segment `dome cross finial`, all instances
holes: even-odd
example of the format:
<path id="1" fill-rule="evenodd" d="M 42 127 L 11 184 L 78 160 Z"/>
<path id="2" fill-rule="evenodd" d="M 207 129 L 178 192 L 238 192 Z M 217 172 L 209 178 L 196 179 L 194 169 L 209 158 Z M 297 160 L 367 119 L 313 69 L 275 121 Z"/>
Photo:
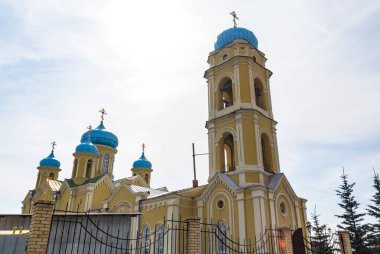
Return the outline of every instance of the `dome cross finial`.
<path id="1" fill-rule="evenodd" d="M 235 11 L 231 11 L 233 12 L 229 12 L 231 13 L 229 14 L 233 16 L 234 28 L 238 25 L 237 24 L 236 20 L 240 20 L 239 19 L 237 16 L 236 12 Z"/>
<path id="2" fill-rule="evenodd" d="M 103 123 L 104 119 L 104 115 L 107 115 L 107 113 L 105 109 L 103 108 L 98 111 L 101 113 L 101 123 Z"/>
<path id="3" fill-rule="evenodd" d="M 52 152 L 54 152 L 55 148 L 56 145 L 57 147 L 57 143 L 54 141 L 51 143 L 52 147 Z"/>
<path id="4" fill-rule="evenodd" d="M 92 126 L 90 125 L 87 127 L 88 131 L 88 137 L 89 139 L 91 134 L 92 128 Z"/>
<path id="5" fill-rule="evenodd" d="M 146 146 L 143 142 L 142 147 L 142 151 L 144 154 Z"/>

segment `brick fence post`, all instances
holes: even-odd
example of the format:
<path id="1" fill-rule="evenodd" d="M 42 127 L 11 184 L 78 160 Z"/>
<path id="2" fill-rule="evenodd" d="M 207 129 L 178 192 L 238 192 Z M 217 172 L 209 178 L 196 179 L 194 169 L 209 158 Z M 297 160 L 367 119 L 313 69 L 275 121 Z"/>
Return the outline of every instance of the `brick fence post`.
<path id="1" fill-rule="evenodd" d="M 291 229 L 287 227 L 283 227 L 278 229 L 279 235 L 279 243 L 280 253 L 285 254 L 293 254 L 292 235 Z"/>
<path id="2" fill-rule="evenodd" d="M 339 239 L 340 239 L 340 243 L 342 251 L 343 254 L 352 254 L 352 250 L 351 245 L 349 233 L 348 231 L 338 231 Z"/>
<path id="3" fill-rule="evenodd" d="M 186 220 L 185 221 L 185 231 L 187 235 L 186 234 L 185 243 L 185 254 L 197 254 L 201 253 L 201 235 L 200 218 L 191 218 Z"/>
<path id="4" fill-rule="evenodd" d="M 54 202 L 50 201 L 38 201 L 34 204 L 34 208 L 32 216 L 30 229 L 30 233 L 27 244 L 27 249 L 26 254 L 45 254 L 47 251 L 49 234 L 50 230 L 53 213 L 54 207 Z"/>

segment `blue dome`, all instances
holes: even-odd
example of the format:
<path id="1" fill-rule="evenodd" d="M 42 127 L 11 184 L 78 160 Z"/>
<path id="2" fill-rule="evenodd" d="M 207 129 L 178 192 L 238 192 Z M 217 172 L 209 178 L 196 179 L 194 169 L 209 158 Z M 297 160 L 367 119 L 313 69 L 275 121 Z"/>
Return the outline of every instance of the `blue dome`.
<path id="1" fill-rule="evenodd" d="M 151 162 L 146 159 L 144 153 L 144 151 L 141 156 L 138 160 L 133 163 L 133 168 L 146 168 L 151 169 L 152 167 L 152 166 Z"/>
<path id="2" fill-rule="evenodd" d="M 115 149 L 118 145 L 118 140 L 117 136 L 110 132 L 106 130 L 103 124 L 103 122 L 101 122 L 99 126 L 95 129 L 91 130 L 91 142 L 94 144 L 104 145 L 109 146 Z M 81 140 L 82 144 L 88 135 L 88 132 L 86 132 L 82 135 Z"/>
<path id="3" fill-rule="evenodd" d="M 45 158 L 40 161 L 40 166 L 43 167 L 49 167 L 58 168 L 60 167 L 60 163 L 54 156 L 54 152 L 52 151 L 49 156 Z"/>
<path id="4" fill-rule="evenodd" d="M 76 153 L 88 153 L 98 155 L 98 148 L 94 145 L 92 144 L 90 139 L 87 133 L 87 135 L 84 139 L 81 144 L 78 145 L 75 150 Z M 91 133 L 92 135 L 92 132 Z"/>
<path id="5" fill-rule="evenodd" d="M 257 49 L 258 47 L 258 41 L 254 33 L 249 30 L 244 28 L 234 27 L 235 28 L 231 28 L 224 31 L 219 35 L 218 34 L 217 40 L 214 45 L 214 49 L 216 50 L 220 49 L 238 39 L 242 39 L 246 41 L 253 47 Z"/>

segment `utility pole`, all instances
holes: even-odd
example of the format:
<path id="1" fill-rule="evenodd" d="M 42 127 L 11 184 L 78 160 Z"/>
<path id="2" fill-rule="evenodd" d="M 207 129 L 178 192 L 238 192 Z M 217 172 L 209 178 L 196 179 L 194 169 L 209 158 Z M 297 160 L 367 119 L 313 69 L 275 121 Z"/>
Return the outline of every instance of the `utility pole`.
<path id="1" fill-rule="evenodd" d="M 192 150 L 193 164 L 193 168 L 194 178 L 192 182 L 193 186 L 193 188 L 198 187 L 198 181 L 196 177 L 196 162 L 195 157 L 199 155 L 208 155 L 208 153 L 204 153 L 198 154 L 195 153 L 195 146 L 193 142 L 192 145 Z"/>

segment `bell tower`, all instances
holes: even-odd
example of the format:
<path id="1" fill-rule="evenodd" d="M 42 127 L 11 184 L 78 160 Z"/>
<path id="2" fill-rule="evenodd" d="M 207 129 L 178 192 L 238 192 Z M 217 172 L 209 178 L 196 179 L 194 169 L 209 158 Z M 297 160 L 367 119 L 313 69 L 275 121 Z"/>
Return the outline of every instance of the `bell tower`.
<path id="1" fill-rule="evenodd" d="M 208 120 L 205 125 L 208 130 L 209 150 L 209 180 L 217 173 L 228 174 L 238 184 L 242 186 L 254 183 L 263 184 L 268 176 L 280 172 L 276 134 L 276 122 L 273 117 L 269 82 L 272 72 L 265 67 L 266 60 L 264 53 L 258 50 L 258 42 L 254 34 L 246 28 L 234 27 L 226 30 L 219 35 L 214 46 L 215 50 L 210 53 L 208 59 L 209 68 L 205 73 L 208 85 Z"/>

